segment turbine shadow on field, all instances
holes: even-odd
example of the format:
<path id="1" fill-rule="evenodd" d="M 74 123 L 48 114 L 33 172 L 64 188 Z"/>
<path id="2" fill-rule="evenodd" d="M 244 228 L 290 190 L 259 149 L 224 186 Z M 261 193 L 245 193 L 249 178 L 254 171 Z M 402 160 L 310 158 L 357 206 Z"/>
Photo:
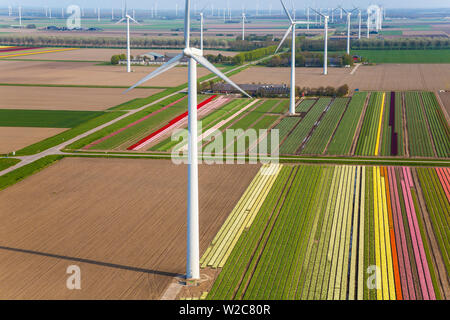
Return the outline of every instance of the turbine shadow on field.
<path id="1" fill-rule="evenodd" d="M 104 262 L 87 259 L 67 256 L 36 251 L 24 249 L 8 247 L 4 246 L 0 246 L 0 250 L 6 250 L 15 252 L 32 254 L 54 258 L 86 263 L 101 266 L 120 269 L 150 274 L 152 274 L 170 277 L 184 277 L 184 275 L 176 273 L 161 271 L 135 267 Z"/>

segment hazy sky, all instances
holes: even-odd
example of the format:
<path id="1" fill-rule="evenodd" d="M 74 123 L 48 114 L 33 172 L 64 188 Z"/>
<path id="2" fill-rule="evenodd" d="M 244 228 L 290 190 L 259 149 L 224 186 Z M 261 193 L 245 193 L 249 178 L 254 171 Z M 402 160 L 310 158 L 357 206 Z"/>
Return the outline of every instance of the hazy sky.
<path id="1" fill-rule="evenodd" d="M 296 8 L 303 8 L 308 4 L 311 6 L 334 7 L 342 4 L 350 8 L 353 5 L 363 7 L 373 3 L 381 4 L 388 8 L 446 8 L 450 7 L 450 0 L 352 0 L 319 0 L 314 1 L 294 0 Z M 110 8 L 113 6 L 117 8 L 121 7 L 122 0 L 0 0 L 0 6 L 16 5 L 20 4 L 23 6 L 49 6 L 56 7 L 67 6 L 71 4 L 78 4 L 84 7 L 97 7 Z M 162 9 L 169 8 L 175 8 L 176 2 L 180 7 L 184 6 L 185 0 L 128 0 L 128 6 L 135 8 L 150 9 L 156 2 L 158 7 Z M 232 8 L 239 9 L 243 7 L 255 9 L 258 2 L 261 9 L 268 9 L 271 4 L 273 9 L 281 8 L 279 0 L 228 0 Z M 208 4 L 212 4 L 217 8 L 226 6 L 227 0 L 192 0 L 192 3 L 196 3 L 199 10 Z M 292 0 L 283 0 L 288 4 Z"/>

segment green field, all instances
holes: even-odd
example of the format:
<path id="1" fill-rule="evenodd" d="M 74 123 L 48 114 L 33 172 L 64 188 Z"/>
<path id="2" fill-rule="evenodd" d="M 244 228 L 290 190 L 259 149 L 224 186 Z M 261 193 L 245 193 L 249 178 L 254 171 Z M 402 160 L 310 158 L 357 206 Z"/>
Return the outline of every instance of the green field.
<path id="1" fill-rule="evenodd" d="M 444 49 L 440 50 L 352 50 L 351 53 L 355 55 L 359 55 L 363 57 L 368 59 L 369 62 L 374 63 L 443 63 L 450 63 L 450 49 Z"/>
<path id="2" fill-rule="evenodd" d="M 17 159 L 1 158 L 0 161 L 0 171 L 4 170 L 20 162 L 21 161 Z"/>
<path id="3" fill-rule="evenodd" d="M 97 117 L 103 114 L 103 112 L 91 111 L 76 111 L 54 110 L 18 110 L 0 109 L 0 126 L 7 127 L 35 127 L 58 128 L 72 128 L 82 123 Z"/>

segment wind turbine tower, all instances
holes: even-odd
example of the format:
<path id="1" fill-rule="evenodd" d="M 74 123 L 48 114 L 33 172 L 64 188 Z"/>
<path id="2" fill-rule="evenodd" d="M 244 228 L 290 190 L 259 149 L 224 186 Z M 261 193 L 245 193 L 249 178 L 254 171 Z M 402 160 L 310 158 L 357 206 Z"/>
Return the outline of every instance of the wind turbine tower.
<path id="1" fill-rule="evenodd" d="M 323 74 L 326 75 L 328 74 L 327 68 L 328 66 L 328 48 L 327 50 L 328 44 L 328 28 L 329 16 L 318 12 L 314 9 L 311 10 L 313 10 L 319 14 L 324 18 L 324 55 L 323 70 Z"/>
<path id="2" fill-rule="evenodd" d="M 290 94 L 290 98 L 289 113 L 294 116 L 295 113 L 295 49 L 296 49 L 295 45 L 296 39 L 295 32 L 295 28 L 297 24 L 307 24 L 307 22 L 297 21 L 293 20 L 289 12 L 286 8 L 282 0 L 280 0 L 284 10 L 290 22 L 290 25 L 286 31 L 275 52 L 276 53 L 278 52 L 288 35 L 292 32 L 291 56 L 291 75 Z"/>
<path id="3" fill-rule="evenodd" d="M 197 63 L 205 67 L 211 72 L 215 74 L 240 92 L 250 97 L 247 93 L 240 88 L 206 59 L 202 55 L 201 51 L 190 46 L 190 0 L 186 0 L 184 36 L 185 40 L 185 47 L 182 52 L 132 86 L 128 91 L 145 82 L 169 70 L 179 64 L 184 57 L 188 58 L 188 179 L 187 202 L 187 252 L 186 279 L 196 280 L 200 279 L 199 248 L 199 198 L 198 175 L 198 132 L 197 128 L 198 124 L 197 109 Z"/>

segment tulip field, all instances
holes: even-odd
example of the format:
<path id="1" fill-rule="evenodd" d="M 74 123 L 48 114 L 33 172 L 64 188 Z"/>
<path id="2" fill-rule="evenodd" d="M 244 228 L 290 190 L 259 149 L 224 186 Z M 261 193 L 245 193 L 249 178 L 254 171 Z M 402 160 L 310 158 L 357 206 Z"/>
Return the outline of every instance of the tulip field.
<path id="1" fill-rule="evenodd" d="M 450 215 L 450 168 L 432 168 L 344 166 L 270 165 L 261 169 L 201 259 L 203 268 L 220 268 L 220 273 L 207 294 L 206 299 L 301 299 L 418 300 L 448 299 L 449 246 L 448 239 Z"/>

